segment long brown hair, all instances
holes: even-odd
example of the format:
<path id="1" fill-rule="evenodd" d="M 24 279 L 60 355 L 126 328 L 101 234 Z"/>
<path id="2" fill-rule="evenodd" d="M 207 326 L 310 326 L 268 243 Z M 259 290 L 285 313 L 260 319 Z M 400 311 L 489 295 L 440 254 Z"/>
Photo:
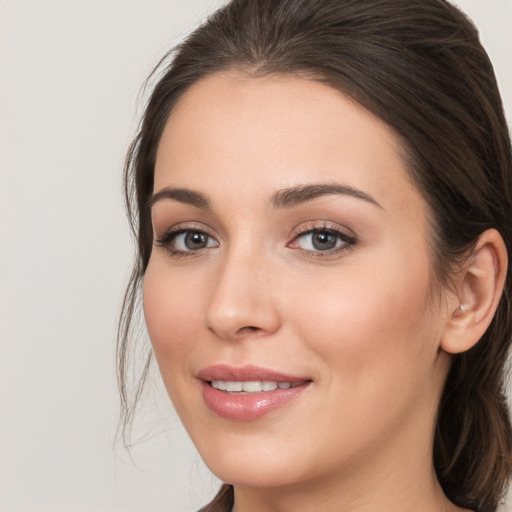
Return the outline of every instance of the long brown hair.
<path id="1" fill-rule="evenodd" d="M 438 282 L 448 287 L 452 271 L 485 229 L 494 228 L 500 232 L 510 255 L 512 247 L 512 160 L 509 134 L 493 70 L 472 23 L 446 0 L 233 0 L 214 14 L 161 62 L 158 68 L 160 75 L 145 109 L 140 129 L 130 148 L 125 167 L 125 189 L 129 216 L 137 242 L 137 255 L 120 322 L 118 344 L 118 372 L 122 404 L 122 423 L 126 434 L 147 375 L 151 352 L 147 351 L 142 370 L 130 387 L 126 381 L 135 344 L 130 344 L 137 331 L 134 320 L 138 308 L 139 290 L 151 252 L 152 230 L 146 199 L 152 194 L 155 157 L 163 128 L 175 104 L 191 84 L 212 73 L 235 69 L 253 76 L 272 74 L 292 74 L 318 80 L 344 92 L 393 128 L 406 147 L 409 172 L 430 207 L 432 230 L 432 262 Z M 508 272 L 503 296 L 491 325 L 477 345 L 467 352 L 454 357 L 439 407 L 434 442 L 434 465 L 445 494 L 456 504 L 486 512 L 495 511 L 505 492 L 512 469 L 512 431 L 505 396 L 505 369 L 512 332 L 510 301 L 512 281 Z"/>

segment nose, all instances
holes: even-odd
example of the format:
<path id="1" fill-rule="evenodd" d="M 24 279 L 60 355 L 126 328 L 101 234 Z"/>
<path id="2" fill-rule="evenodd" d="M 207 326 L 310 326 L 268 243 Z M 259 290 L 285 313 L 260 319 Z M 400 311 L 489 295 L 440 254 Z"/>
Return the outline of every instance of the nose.
<path id="1" fill-rule="evenodd" d="M 205 319 L 206 327 L 218 337 L 226 340 L 235 341 L 243 338 L 264 336 L 274 333 L 279 329 L 281 321 L 275 298 L 275 277 L 270 263 L 255 255 L 250 255 L 244 254 L 231 254 L 226 258 L 217 274 L 212 294 L 208 303 Z"/>

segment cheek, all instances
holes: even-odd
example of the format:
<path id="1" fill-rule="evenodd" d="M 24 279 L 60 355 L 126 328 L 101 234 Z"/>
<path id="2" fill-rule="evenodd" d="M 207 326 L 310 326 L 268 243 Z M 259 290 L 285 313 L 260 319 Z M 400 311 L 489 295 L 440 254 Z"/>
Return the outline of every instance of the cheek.
<path id="1" fill-rule="evenodd" d="M 201 307 L 194 283 L 181 279 L 156 258 L 151 260 L 145 275 L 143 287 L 143 305 L 146 324 L 149 336 L 158 362 L 162 369 L 162 364 L 183 368 L 183 361 L 191 351 L 195 349 L 194 341 L 200 337 L 194 335 L 201 325 L 198 321 Z"/>
<path id="2" fill-rule="evenodd" d="M 379 259 L 372 259 L 372 265 L 362 265 L 357 268 L 350 268 L 315 285 L 306 282 L 307 291 L 295 293 L 290 297 L 309 297 L 307 304 L 299 300 L 292 306 L 301 322 L 297 329 L 298 333 L 316 353 L 346 376 L 350 372 L 362 382 L 369 377 L 368 383 L 375 381 L 375 377 L 390 373 L 392 368 L 396 369 L 397 375 L 410 372 L 411 365 L 426 363 L 428 358 L 436 357 L 435 342 L 437 335 L 437 325 L 431 311 L 429 296 L 430 283 L 427 258 L 418 260 L 412 265 L 407 257 L 401 258 L 380 258 L 387 263 L 378 264 Z"/>
<path id="3" fill-rule="evenodd" d="M 342 452 L 348 439 L 352 441 L 354 448 L 365 446 L 365 438 L 371 447 L 373 442 L 398 431 L 413 418 L 430 418 L 432 404 L 436 402 L 437 382 L 435 373 L 437 353 L 436 344 L 439 326 L 429 302 L 429 289 L 428 261 L 424 266 L 419 260 L 415 268 L 403 266 L 404 261 L 388 264 L 348 270 L 335 278 L 331 277 L 319 286 L 306 286 L 313 292 L 299 291 L 289 297 L 309 296 L 307 304 L 298 299 L 289 305 L 289 311 L 294 311 L 296 321 L 294 333 L 309 350 L 310 359 L 319 369 L 318 388 L 323 390 L 325 399 L 310 411 L 314 427 L 321 437 L 330 437 Z M 326 422 L 324 408 L 328 402 L 332 425 Z"/>

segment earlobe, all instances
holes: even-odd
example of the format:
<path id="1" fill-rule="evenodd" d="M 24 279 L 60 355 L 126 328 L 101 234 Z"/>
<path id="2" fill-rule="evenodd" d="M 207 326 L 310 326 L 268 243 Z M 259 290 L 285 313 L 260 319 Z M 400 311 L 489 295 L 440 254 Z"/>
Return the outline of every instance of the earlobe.
<path id="1" fill-rule="evenodd" d="M 506 247 L 500 234 L 495 229 L 490 229 L 481 234 L 475 247 L 457 279 L 458 296 L 454 296 L 449 306 L 449 313 L 441 341 L 441 348 L 446 352 L 453 354 L 467 351 L 477 343 L 489 326 L 495 313 L 502 295 L 508 264 Z"/>

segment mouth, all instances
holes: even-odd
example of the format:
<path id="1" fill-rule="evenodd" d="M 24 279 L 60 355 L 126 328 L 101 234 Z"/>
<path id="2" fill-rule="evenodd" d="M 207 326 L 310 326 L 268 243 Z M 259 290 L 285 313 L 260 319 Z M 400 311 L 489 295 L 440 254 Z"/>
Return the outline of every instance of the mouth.
<path id="1" fill-rule="evenodd" d="M 239 368 L 222 365 L 217 365 L 203 369 L 197 376 L 201 380 L 203 399 L 208 408 L 217 415 L 229 420 L 240 421 L 249 421 L 257 419 L 296 400 L 313 383 L 312 379 L 287 375 L 260 367 L 248 366 Z"/>
<path id="2" fill-rule="evenodd" d="M 295 382 L 263 380 L 234 381 L 226 380 L 218 380 L 216 379 L 206 382 L 212 387 L 218 390 L 233 393 L 242 393 L 246 394 L 266 392 L 270 392 L 279 389 L 288 389 L 304 385 L 309 381 L 304 380 Z"/>

